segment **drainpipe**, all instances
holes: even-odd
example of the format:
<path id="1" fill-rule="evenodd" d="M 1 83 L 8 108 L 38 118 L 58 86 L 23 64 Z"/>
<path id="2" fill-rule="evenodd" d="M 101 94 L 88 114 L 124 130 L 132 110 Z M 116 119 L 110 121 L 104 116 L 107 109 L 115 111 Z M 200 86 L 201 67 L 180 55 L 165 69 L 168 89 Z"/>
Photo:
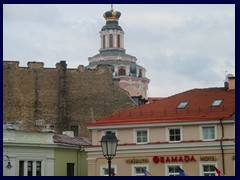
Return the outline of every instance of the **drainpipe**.
<path id="1" fill-rule="evenodd" d="M 220 122 L 222 130 L 222 136 L 220 141 L 220 145 L 221 149 L 222 160 L 223 174 L 225 174 L 225 163 L 224 158 L 225 160 L 224 155 L 223 143 L 222 143 L 224 136 L 224 129 L 222 121 L 222 118 L 220 118 Z"/>

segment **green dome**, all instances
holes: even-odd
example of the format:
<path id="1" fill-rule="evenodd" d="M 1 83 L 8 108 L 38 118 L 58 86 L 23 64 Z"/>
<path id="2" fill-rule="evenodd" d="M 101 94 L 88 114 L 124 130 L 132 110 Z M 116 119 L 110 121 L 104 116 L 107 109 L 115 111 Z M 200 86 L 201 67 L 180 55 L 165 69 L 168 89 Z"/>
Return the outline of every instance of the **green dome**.
<path id="1" fill-rule="evenodd" d="M 106 25 L 102 27 L 101 31 L 113 29 L 114 30 L 122 30 L 122 29 L 118 24 L 110 23 L 108 24 L 106 24 Z"/>

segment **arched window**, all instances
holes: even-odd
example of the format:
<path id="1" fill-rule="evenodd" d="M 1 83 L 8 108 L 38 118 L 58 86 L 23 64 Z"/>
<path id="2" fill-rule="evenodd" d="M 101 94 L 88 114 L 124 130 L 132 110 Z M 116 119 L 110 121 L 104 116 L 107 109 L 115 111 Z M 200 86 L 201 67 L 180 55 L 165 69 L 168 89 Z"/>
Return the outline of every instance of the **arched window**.
<path id="1" fill-rule="evenodd" d="M 142 70 L 140 68 L 139 73 L 139 77 L 142 77 Z"/>
<path id="2" fill-rule="evenodd" d="M 118 33 L 117 40 L 117 47 L 120 48 L 120 35 Z"/>
<path id="3" fill-rule="evenodd" d="M 109 36 L 109 47 L 112 48 L 113 46 L 113 35 L 111 33 Z"/>
<path id="4" fill-rule="evenodd" d="M 105 35 L 103 35 L 103 48 L 105 48 Z"/>
<path id="5" fill-rule="evenodd" d="M 118 75 L 121 76 L 126 75 L 126 72 L 124 68 L 122 66 L 118 71 Z"/>

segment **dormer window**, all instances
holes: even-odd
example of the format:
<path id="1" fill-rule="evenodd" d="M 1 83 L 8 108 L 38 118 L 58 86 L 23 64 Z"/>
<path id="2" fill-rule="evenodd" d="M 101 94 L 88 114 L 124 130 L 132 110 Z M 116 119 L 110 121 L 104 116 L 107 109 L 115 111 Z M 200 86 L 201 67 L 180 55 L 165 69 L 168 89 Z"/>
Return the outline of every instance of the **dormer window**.
<path id="1" fill-rule="evenodd" d="M 188 105 L 188 101 L 182 101 L 177 107 L 177 109 L 183 109 Z"/>
<path id="2" fill-rule="evenodd" d="M 211 106 L 215 107 L 220 106 L 223 100 L 221 99 L 217 99 L 216 101 L 215 99 Z"/>

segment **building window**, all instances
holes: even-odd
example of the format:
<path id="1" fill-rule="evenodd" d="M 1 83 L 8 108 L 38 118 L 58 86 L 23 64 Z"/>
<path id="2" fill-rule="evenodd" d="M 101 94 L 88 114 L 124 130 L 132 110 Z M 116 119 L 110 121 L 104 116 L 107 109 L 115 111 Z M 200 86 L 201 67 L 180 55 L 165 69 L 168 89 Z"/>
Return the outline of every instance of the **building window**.
<path id="1" fill-rule="evenodd" d="M 24 161 L 19 161 L 19 176 L 24 176 Z"/>
<path id="2" fill-rule="evenodd" d="M 41 161 L 37 161 L 36 164 L 36 176 L 41 176 L 41 168 L 42 170 L 41 165 Z"/>
<path id="3" fill-rule="evenodd" d="M 67 163 L 67 176 L 74 176 L 74 163 Z"/>
<path id="4" fill-rule="evenodd" d="M 142 70 L 140 68 L 138 77 L 142 77 Z"/>
<path id="5" fill-rule="evenodd" d="M 78 126 L 70 126 L 70 130 L 74 132 L 74 136 L 78 136 L 79 135 Z"/>
<path id="6" fill-rule="evenodd" d="M 113 35 L 111 33 L 109 36 L 109 45 L 111 49 L 113 46 Z"/>
<path id="7" fill-rule="evenodd" d="M 169 141 L 172 142 L 176 142 L 181 141 L 181 128 L 168 128 L 168 133 Z"/>
<path id="8" fill-rule="evenodd" d="M 183 109 L 188 105 L 188 101 L 182 101 L 177 107 L 177 109 Z"/>
<path id="9" fill-rule="evenodd" d="M 179 176 L 179 168 L 178 170 L 179 166 L 181 169 L 181 166 L 179 165 L 173 164 L 175 165 L 171 164 L 173 165 L 167 165 L 166 170 L 167 168 L 167 175 L 170 176 Z"/>
<path id="10" fill-rule="evenodd" d="M 202 127 L 202 139 L 205 140 L 214 140 L 215 138 L 215 126 L 205 126 L 207 127 Z"/>
<path id="11" fill-rule="evenodd" d="M 117 47 L 120 48 L 120 35 L 118 33 L 117 38 Z"/>
<path id="12" fill-rule="evenodd" d="M 214 164 L 203 164 L 201 165 L 202 171 L 202 175 L 205 176 L 216 176 L 216 172 L 214 166 L 216 165 Z"/>
<path id="13" fill-rule="evenodd" d="M 28 161 L 28 176 L 33 176 L 33 162 L 32 161 Z"/>
<path id="14" fill-rule="evenodd" d="M 148 171 L 148 167 L 145 165 L 134 165 L 133 168 L 133 176 L 145 176 L 145 171 Z"/>
<path id="15" fill-rule="evenodd" d="M 101 174 L 100 172 L 101 176 L 109 176 L 109 171 L 108 167 L 101 167 Z M 111 166 L 111 172 L 112 174 L 110 175 L 115 176 L 116 176 L 116 167 Z"/>
<path id="16" fill-rule="evenodd" d="M 214 102 L 212 104 L 213 108 L 214 107 L 220 106 L 223 100 L 221 99 L 216 99 L 218 100 L 214 100 Z"/>
<path id="17" fill-rule="evenodd" d="M 103 35 L 103 48 L 105 48 L 105 35 Z"/>
<path id="18" fill-rule="evenodd" d="M 134 142 L 139 143 L 147 143 L 148 141 L 148 130 L 137 130 L 135 131 L 136 135 L 136 141 Z"/>
<path id="19" fill-rule="evenodd" d="M 55 130 L 55 126 L 54 125 L 50 125 L 50 129 L 54 131 Z"/>
<path id="20" fill-rule="evenodd" d="M 26 161 L 20 160 L 19 163 L 19 176 L 42 176 L 42 161 Z M 27 169 L 23 168 L 25 167 L 26 164 Z"/>
<path id="21" fill-rule="evenodd" d="M 124 68 L 120 68 L 118 71 L 118 75 L 121 76 L 126 75 L 126 72 Z"/>

